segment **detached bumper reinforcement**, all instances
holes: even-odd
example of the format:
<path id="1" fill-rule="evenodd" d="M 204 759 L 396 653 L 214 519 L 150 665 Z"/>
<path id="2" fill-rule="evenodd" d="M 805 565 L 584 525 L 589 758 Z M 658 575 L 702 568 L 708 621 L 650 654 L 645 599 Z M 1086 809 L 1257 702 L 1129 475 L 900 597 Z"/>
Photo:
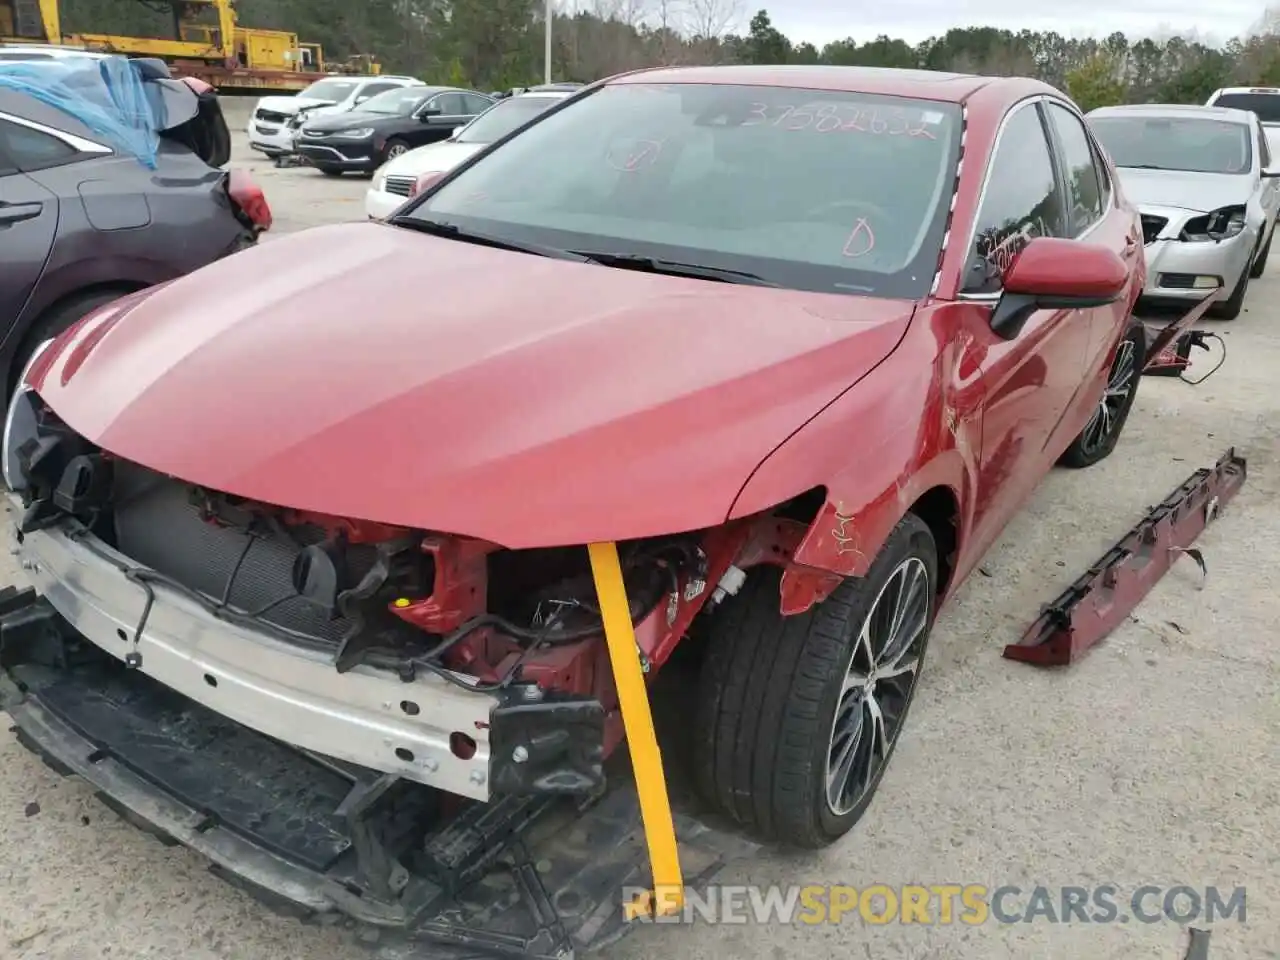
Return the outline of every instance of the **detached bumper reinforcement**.
<path id="1" fill-rule="evenodd" d="M 278 912 L 312 922 L 356 921 L 365 941 L 409 955 L 452 960 L 487 955 L 567 960 L 610 943 L 628 930 L 623 889 L 653 886 L 637 794 L 625 767 L 611 779 L 616 786 L 588 801 L 561 796 L 502 796 L 488 802 L 475 801 L 279 742 L 227 718 L 132 669 L 85 640 L 33 589 L 0 588 L 0 705 L 10 713 L 18 740 L 60 774 L 84 779 L 111 810 L 168 845 L 183 844 L 208 859 L 211 871 Z M 695 889 L 708 881 L 729 859 L 752 854 L 756 846 L 678 814 L 674 819 L 685 883 Z M 569 703 L 570 720 L 582 709 Z"/>
<path id="2" fill-rule="evenodd" d="M 1230 448 L 1213 467 L 1197 470 L 1043 611 L 1018 643 L 1007 645 L 1002 654 L 1007 658 L 1044 666 L 1070 664 L 1119 625 L 1167 571 L 1180 553 L 1189 553 L 1204 567 L 1202 558 L 1191 546 L 1204 528 L 1213 521 L 1246 480 L 1246 460 Z"/>

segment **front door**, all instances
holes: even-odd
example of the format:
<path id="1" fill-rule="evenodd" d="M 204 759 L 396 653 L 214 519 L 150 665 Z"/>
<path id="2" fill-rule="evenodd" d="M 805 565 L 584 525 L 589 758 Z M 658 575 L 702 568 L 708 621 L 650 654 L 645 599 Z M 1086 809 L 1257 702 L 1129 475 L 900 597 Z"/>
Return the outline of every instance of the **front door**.
<path id="1" fill-rule="evenodd" d="M 973 533 L 976 550 L 984 551 L 1030 494 L 1053 461 L 1055 441 L 1081 381 L 1090 344 L 1091 319 L 1086 310 L 1044 310 L 1034 313 L 1017 336 L 1007 342 L 990 331 L 989 321 L 1001 289 L 1003 274 L 1025 243 L 1036 236 L 1070 237 L 1070 218 L 1039 101 L 1031 100 L 1016 105 L 1007 118 L 988 169 L 967 275 L 961 293 L 976 308 L 965 313 L 971 320 L 974 345 L 980 350 L 985 390 Z"/>
<path id="2" fill-rule="evenodd" d="M 462 94 L 449 92 L 438 94 L 420 108 L 419 113 L 420 122 L 416 130 L 412 131 L 411 138 L 415 146 L 446 140 L 456 129 L 466 124 L 472 117 L 466 113 L 466 103 Z"/>
<path id="3" fill-rule="evenodd" d="M 1055 153 L 1060 158 L 1060 170 L 1067 202 L 1069 237 L 1110 248 L 1132 269 L 1137 267 L 1144 254 L 1140 227 L 1130 213 L 1115 206 L 1109 173 L 1100 151 L 1081 118 L 1062 104 L 1050 102 L 1045 104 Z M 1130 298 L 1126 296 L 1109 305 L 1084 311 L 1091 327 L 1085 367 L 1104 378 L 1109 370 L 1112 351 L 1128 326 Z M 1054 437 L 1060 449 L 1065 448 L 1083 425 L 1080 416 L 1087 420 L 1100 396 L 1102 384 L 1098 377 L 1084 376 L 1081 381 L 1078 400 L 1064 425 L 1065 436 Z"/>

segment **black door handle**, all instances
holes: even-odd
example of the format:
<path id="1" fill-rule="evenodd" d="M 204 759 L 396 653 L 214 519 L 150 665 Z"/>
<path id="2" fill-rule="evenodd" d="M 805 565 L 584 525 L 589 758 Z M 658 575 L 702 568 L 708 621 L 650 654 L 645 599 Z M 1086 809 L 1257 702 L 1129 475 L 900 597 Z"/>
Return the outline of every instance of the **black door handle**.
<path id="1" fill-rule="evenodd" d="M 32 219 L 40 215 L 43 209 L 43 204 L 39 202 L 13 204 L 0 202 L 0 227 L 5 227 L 12 224 Z"/>

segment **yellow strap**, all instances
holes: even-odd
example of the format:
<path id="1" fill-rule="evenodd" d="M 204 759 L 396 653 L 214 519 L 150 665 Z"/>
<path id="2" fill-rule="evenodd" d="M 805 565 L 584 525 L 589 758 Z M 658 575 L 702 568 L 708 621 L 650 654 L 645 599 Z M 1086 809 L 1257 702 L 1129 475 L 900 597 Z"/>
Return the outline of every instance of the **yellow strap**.
<path id="1" fill-rule="evenodd" d="M 589 544 L 589 555 L 634 775 L 655 890 L 635 904 L 624 905 L 625 916 L 630 919 L 639 914 L 664 915 L 677 912 L 683 907 L 684 889 L 672 814 L 645 682 L 616 544 L 611 541 Z"/>

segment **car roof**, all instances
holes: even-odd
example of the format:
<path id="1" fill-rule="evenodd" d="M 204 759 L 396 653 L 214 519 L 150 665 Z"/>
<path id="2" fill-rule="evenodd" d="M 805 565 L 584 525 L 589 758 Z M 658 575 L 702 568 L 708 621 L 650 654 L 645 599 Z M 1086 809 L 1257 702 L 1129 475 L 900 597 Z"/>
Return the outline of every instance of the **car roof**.
<path id="1" fill-rule="evenodd" d="M 1214 92 L 1213 97 L 1215 98 L 1225 95 L 1252 94 L 1269 95 L 1280 95 L 1280 87 L 1252 87 L 1239 86 L 1222 88 Z"/>
<path id="2" fill-rule="evenodd" d="M 1009 82 L 1005 79 L 926 70 L 867 67 L 788 65 L 758 66 L 752 65 L 655 68 L 620 75 L 606 82 L 624 84 L 670 83 L 709 84 L 713 83 L 760 86 L 785 86 L 827 91 L 907 96 L 937 101 L 962 102 L 977 90 L 994 83 Z"/>
<path id="3" fill-rule="evenodd" d="M 1211 106 L 1180 104 L 1134 104 L 1098 108 L 1088 114 L 1089 118 L 1117 117 L 1152 118 L 1169 118 L 1179 116 L 1195 117 L 1250 124 L 1256 116 L 1252 111 L 1234 108 Z"/>

